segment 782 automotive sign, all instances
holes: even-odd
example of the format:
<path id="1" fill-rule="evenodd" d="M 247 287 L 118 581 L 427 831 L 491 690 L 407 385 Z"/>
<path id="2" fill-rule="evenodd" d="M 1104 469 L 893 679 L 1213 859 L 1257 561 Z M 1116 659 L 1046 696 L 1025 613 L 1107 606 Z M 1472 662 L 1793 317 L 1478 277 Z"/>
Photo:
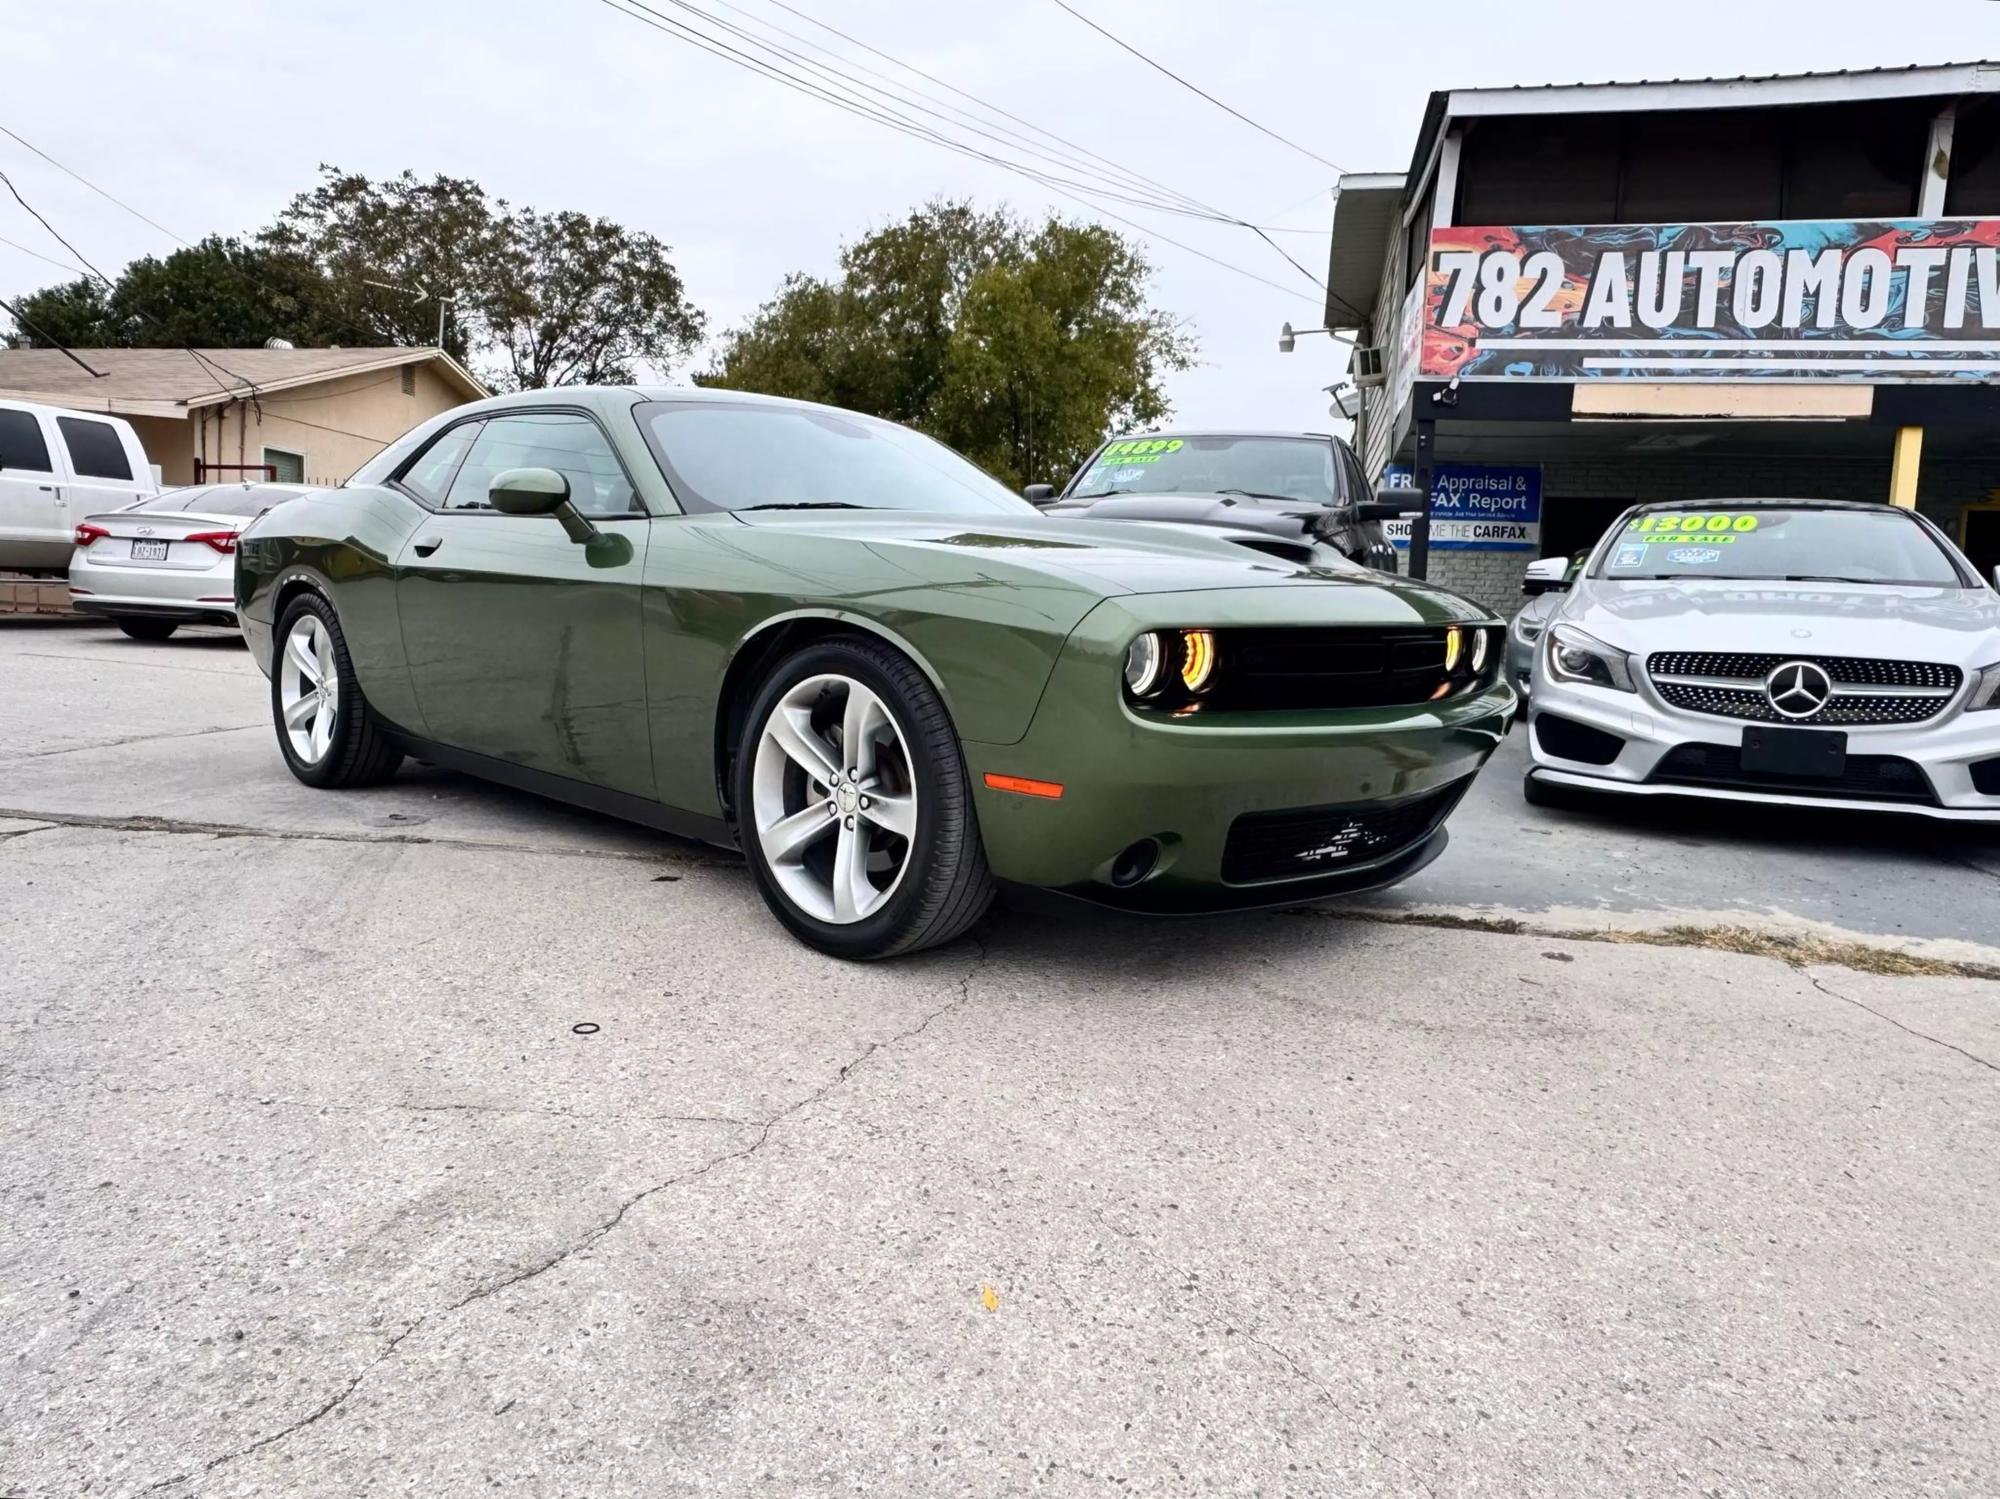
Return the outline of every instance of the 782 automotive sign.
<path id="1" fill-rule="evenodd" d="M 1904 221 L 1436 229 L 1432 234 L 1420 365 L 1424 378 L 1770 378 L 1806 376 L 1873 380 L 2000 377 L 2000 220 Z"/>

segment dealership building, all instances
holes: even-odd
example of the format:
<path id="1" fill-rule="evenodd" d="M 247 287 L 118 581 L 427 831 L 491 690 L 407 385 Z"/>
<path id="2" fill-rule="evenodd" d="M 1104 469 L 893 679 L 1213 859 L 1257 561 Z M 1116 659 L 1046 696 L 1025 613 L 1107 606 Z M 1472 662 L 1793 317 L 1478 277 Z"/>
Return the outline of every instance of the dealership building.
<path id="1" fill-rule="evenodd" d="M 1354 339 L 1362 405 L 1356 443 L 1377 482 L 1430 488 L 1430 521 L 1398 545 L 1435 580 L 1511 610 L 1526 561 L 1588 547 L 1627 504 L 1677 498 L 1813 497 L 1912 505 L 1948 531 L 1987 574 L 2000 563 L 2000 63 L 1969 63 L 1836 74 L 1454 90 L 1432 94 L 1407 172 L 1343 176 L 1332 229 L 1326 326 Z"/>

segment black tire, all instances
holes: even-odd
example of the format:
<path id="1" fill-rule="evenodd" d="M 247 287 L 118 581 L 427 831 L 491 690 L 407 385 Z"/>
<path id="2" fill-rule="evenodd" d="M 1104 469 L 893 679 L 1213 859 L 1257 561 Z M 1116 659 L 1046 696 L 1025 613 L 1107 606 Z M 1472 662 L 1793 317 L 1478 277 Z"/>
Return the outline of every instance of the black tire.
<path id="1" fill-rule="evenodd" d="M 393 776 L 405 755 L 391 740 L 361 692 L 335 609 L 322 595 L 308 591 L 297 596 L 282 612 L 274 632 L 270 668 L 270 697 L 274 727 L 281 753 L 293 775 L 302 783 L 321 789 L 350 789 L 380 784 Z M 329 636 L 338 685 L 332 737 L 324 755 L 316 761 L 304 760 L 294 749 L 284 724 L 281 697 L 281 669 L 286 640 L 301 617 L 309 614 L 316 617 Z"/>
<path id="2" fill-rule="evenodd" d="M 179 626 L 175 621 L 137 616 L 125 616 L 114 619 L 117 627 L 127 636 L 135 640 L 150 642 L 162 642 L 172 637 Z"/>
<path id="3" fill-rule="evenodd" d="M 915 952 L 952 941 L 974 925 L 993 901 L 994 883 L 986 861 L 960 744 L 945 707 L 925 675 L 900 651 L 867 637 L 842 637 L 818 643 L 773 666 L 756 689 L 732 774 L 732 800 L 744 855 L 760 894 L 779 921 L 800 941 L 828 955 L 849 960 L 871 960 Z M 902 880 L 879 910 L 852 924 L 828 923 L 799 908 L 778 885 L 751 825 L 754 763 L 762 733 L 776 703 L 789 688 L 818 674 L 843 674 L 872 690 L 895 717 L 909 753 L 918 806 L 915 831 Z"/>

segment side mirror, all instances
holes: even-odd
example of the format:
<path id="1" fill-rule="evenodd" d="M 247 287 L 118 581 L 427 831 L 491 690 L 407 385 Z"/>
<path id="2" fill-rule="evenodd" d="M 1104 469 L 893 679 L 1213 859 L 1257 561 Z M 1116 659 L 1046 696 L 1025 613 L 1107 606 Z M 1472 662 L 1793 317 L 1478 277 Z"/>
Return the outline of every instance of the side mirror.
<path id="1" fill-rule="evenodd" d="M 1561 557 L 1549 557 L 1539 559 L 1529 564 L 1525 570 L 1522 592 L 1531 596 L 1553 591 L 1563 591 L 1569 588 L 1568 574 L 1572 565 L 1570 559 Z"/>
<path id="2" fill-rule="evenodd" d="M 1411 507 L 1412 502 L 1401 500 L 1393 502 L 1380 500 L 1360 503 L 1353 508 L 1359 522 L 1377 522 L 1398 519 Z"/>
<path id="3" fill-rule="evenodd" d="M 631 544 L 623 537 L 606 536 L 572 506 L 567 478 L 558 471 L 544 468 L 519 468 L 500 472 L 490 482 L 488 496 L 493 509 L 509 515 L 533 516 L 548 515 L 556 519 L 570 541 L 585 546 L 590 565 L 617 565 L 620 549 L 629 558 Z"/>
<path id="4" fill-rule="evenodd" d="M 566 477 L 556 470 L 542 468 L 518 468 L 504 471 L 494 476 L 489 486 L 488 499 L 493 508 L 509 515 L 551 515 L 570 501 L 570 489 Z"/>
<path id="5" fill-rule="evenodd" d="M 1022 492 L 1024 498 L 1036 506 L 1045 506 L 1053 502 L 1057 497 L 1057 492 L 1054 486 L 1043 483 L 1026 485 Z"/>

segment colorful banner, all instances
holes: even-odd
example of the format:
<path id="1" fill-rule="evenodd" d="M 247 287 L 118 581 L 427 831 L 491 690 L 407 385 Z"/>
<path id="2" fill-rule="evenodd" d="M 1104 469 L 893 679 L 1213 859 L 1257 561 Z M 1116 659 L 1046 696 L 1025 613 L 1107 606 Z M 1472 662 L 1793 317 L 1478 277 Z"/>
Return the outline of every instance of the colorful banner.
<path id="1" fill-rule="evenodd" d="M 1514 467 L 1444 463 L 1433 465 L 1430 545 L 1433 549 L 1537 551 L 1540 545 L 1541 471 L 1537 466 Z M 1384 487 L 1413 490 L 1413 471 L 1408 465 L 1390 465 L 1383 470 Z M 1383 523 L 1389 539 L 1398 547 L 1408 547 L 1412 522 L 1406 519 Z"/>
<path id="2" fill-rule="evenodd" d="M 2000 220 L 1803 221 L 1735 224 L 1439 228 L 1431 233 L 1421 364 L 1424 379 L 1831 379 L 1863 382 L 2000 378 Z"/>

